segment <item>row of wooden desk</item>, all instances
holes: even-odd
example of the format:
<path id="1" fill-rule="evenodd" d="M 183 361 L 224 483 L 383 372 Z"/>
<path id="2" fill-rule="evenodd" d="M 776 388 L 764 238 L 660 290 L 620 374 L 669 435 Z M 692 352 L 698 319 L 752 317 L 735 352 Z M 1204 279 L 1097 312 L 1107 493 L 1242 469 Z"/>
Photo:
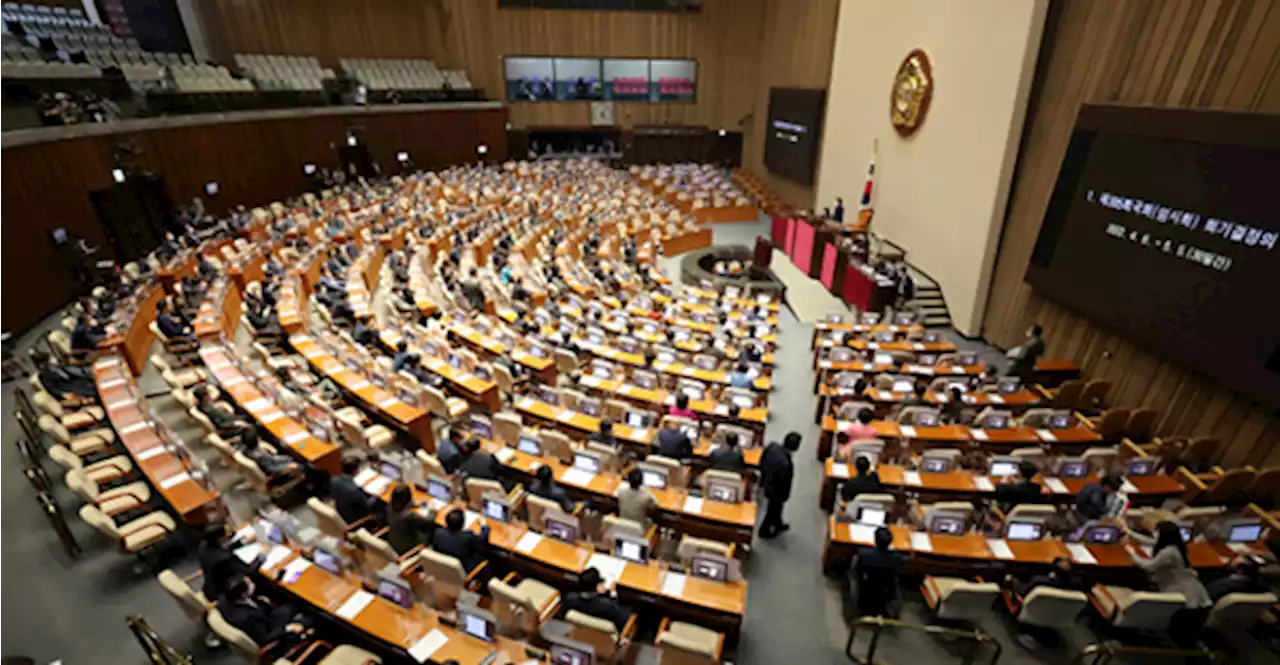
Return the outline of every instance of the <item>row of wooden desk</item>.
<path id="1" fill-rule="evenodd" d="M 1023 427 L 1012 427 L 1005 429 L 988 429 L 972 428 L 961 425 L 944 425 L 933 427 L 916 427 L 901 425 L 897 422 L 877 420 L 871 423 L 878 438 L 897 439 L 911 445 L 923 445 L 940 444 L 944 445 L 977 444 L 993 452 L 1006 452 L 1018 447 L 1031 446 L 1048 446 L 1057 449 L 1081 449 L 1090 445 L 1103 443 L 1102 437 L 1095 431 L 1082 425 L 1064 429 L 1039 429 Z M 829 414 L 822 420 L 822 432 L 816 451 L 819 461 L 830 457 L 835 432 L 845 426 Z"/>
<path id="2" fill-rule="evenodd" d="M 624 400 L 650 411 L 655 410 L 663 411 L 675 403 L 675 393 L 661 388 L 647 389 L 623 380 L 612 378 L 607 379 L 585 374 L 578 379 L 578 384 L 603 395 L 607 398 L 616 398 Z M 745 426 L 762 430 L 768 418 L 768 410 L 767 405 L 740 409 L 736 417 L 730 418 L 728 406 L 709 399 L 695 400 L 690 399 L 689 407 L 701 417 Z"/>
<path id="3" fill-rule="evenodd" d="M 409 341 L 408 351 L 419 354 L 422 367 L 445 380 L 452 390 L 471 402 L 482 405 L 491 412 L 496 412 L 500 407 L 501 396 L 496 383 L 491 380 L 481 378 L 465 370 L 454 367 L 446 360 L 424 352 L 396 330 L 381 330 L 378 338 L 385 352 L 394 354 L 400 341 Z"/>

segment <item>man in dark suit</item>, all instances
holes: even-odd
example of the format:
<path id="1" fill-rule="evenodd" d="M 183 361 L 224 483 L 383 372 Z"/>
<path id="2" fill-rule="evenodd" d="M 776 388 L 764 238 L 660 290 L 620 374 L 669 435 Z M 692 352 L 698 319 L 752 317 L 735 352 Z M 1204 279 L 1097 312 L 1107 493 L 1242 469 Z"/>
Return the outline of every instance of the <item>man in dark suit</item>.
<path id="1" fill-rule="evenodd" d="M 712 450 L 709 455 L 709 464 L 712 469 L 743 473 L 746 469 L 746 464 L 742 451 L 739 447 L 739 439 L 738 434 L 731 432 L 726 434 L 723 443 Z"/>
<path id="2" fill-rule="evenodd" d="M 373 514 L 378 504 L 377 498 L 370 495 L 362 490 L 355 482 L 353 477 L 359 470 L 361 465 L 360 460 L 353 458 L 345 458 L 342 462 L 342 474 L 332 477 L 329 484 L 329 492 L 335 503 L 335 508 L 344 521 L 349 525 Z"/>
<path id="3" fill-rule="evenodd" d="M 35 351 L 30 355 L 37 370 L 40 382 L 51 395 L 61 400 L 72 396 L 81 400 L 98 400 L 95 381 L 87 375 L 87 371 L 77 367 L 64 366 L 54 357 L 42 351 Z"/>
<path id="4" fill-rule="evenodd" d="M 610 621 L 621 632 L 633 613 L 618 601 L 615 593 L 610 593 L 602 588 L 602 579 L 598 570 L 591 566 L 580 575 L 576 590 L 565 596 L 565 610 L 577 611 L 593 617 Z"/>
<path id="5" fill-rule="evenodd" d="M 673 427 L 667 427 L 659 431 L 657 438 L 657 454 L 679 460 L 691 458 L 692 454 L 692 443 L 687 435 L 680 429 Z"/>
<path id="6" fill-rule="evenodd" d="M 775 442 L 769 444 L 762 453 L 760 462 L 761 474 L 761 486 L 767 501 L 765 516 L 760 526 L 760 535 L 765 538 L 772 538 L 791 528 L 782 520 L 783 508 L 790 495 L 794 474 L 793 453 L 799 449 L 801 442 L 800 433 L 791 432 L 786 435 L 782 444 Z"/>
<path id="7" fill-rule="evenodd" d="M 487 523 L 482 526 L 480 536 L 464 529 L 464 510 L 456 509 L 447 515 L 445 528 L 436 530 L 432 538 L 432 547 L 435 551 L 457 558 L 467 572 L 472 571 L 485 560 L 485 549 L 487 545 L 490 530 Z"/>
<path id="8" fill-rule="evenodd" d="M 419 545 L 428 543 L 436 527 L 434 521 L 416 512 L 412 504 L 412 491 L 408 485 L 398 484 L 392 493 L 386 515 L 388 531 L 386 538 L 397 553 L 403 555 Z"/>
<path id="9" fill-rule="evenodd" d="M 1043 330 L 1039 324 L 1034 324 L 1026 331 L 1026 338 L 1022 344 L 1009 350 L 1006 355 L 1011 361 L 1006 375 L 1021 377 L 1024 383 L 1030 383 L 1033 377 L 1036 363 L 1045 351 L 1045 343 L 1042 336 Z"/>
<path id="10" fill-rule="evenodd" d="M 72 349 L 90 351 L 96 349 L 98 345 L 105 337 L 105 329 L 87 314 L 81 314 L 71 336 L 70 341 Z"/>
<path id="11" fill-rule="evenodd" d="M 452 429 L 450 429 L 442 440 L 437 443 L 436 456 L 443 466 L 446 472 L 452 474 L 457 470 L 462 461 L 462 452 L 457 442 L 461 437 L 460 433 Z"/>
<path id="12" fill-rule="evenodd" d="M 485 306 L 485 297 L 484 292 L 478 277 L 478 270 L 474 267 L 470 270 L 468 278 L 461 283 L 461 290 L 463 295 L 473 309 L 479 310 L 483 311 Z"/>
<path id="13" fill-rule="evenodd" d="M 463 459 L 458 469 L 463 478 L 478 478 L 494 480 L 499 480 L 501 465 L 491 454 L 480 449 L 480 442 L 475 439 L 470 439 L 463 444 Z"/>
<path id="14" fill-rule="evenodd" d="M 858 611 L 861 616 L 886 616 L 890 614 L 889 604 L 897 597 L 898 581 L 898 569 L 906 559 L 902 554 L 891 549 L 893 538 L 892 532 L 886 527 L 881 526 L 875 531 L 875 548 L 859 550 L 852 573 L 858 581 L 857 600 Z"/>
<path id="15" fill-rule="evenodd" d="M 541 465 L 535 473 L 535 480 L 529 487 L 530 494 L 558 503 L 564 511 L 571 512 L 574 506 L 565 490 L 555 482 L 552 468 L 546 465 Z"/>
<path id="16" fill-rule="evenodd" d="M 195 340 L 191 327 L 184 323 L 180 317 L 170 311 L 170 306 L 167 300 L 162 299 L 157 304 L 157 310 L 156 323 L 161 333 L 168 339 L 184 339 Z"/>
<path id="17" fill-rule="evenodd" d="M 1014 482 L 1002 483 L 995 488 L 995 500 L 1006 510 L 1010 507 L 1026 503 L 1035 504 L 1044 502 L 1041 485 L 1032 479 L 1038 474 L 1038 469 L 1034 463 L 1024 460 L 1018 464 L 1020 479 Z"/>
<path id="18" fill-rule="evenodd" d="M 207 599 L 219 599 L 228 589 L 232 580 L 239 576 L 238 560 L 229 550 L 226 529 L 222 524 L 211 525 L 205 532 L 197 549 L 197 559 L 202 572 L 202 591 Z"/>
<path id="19" fill-rule="evenodd" d="M 230 580 L 227 591 L 217 600 L 217 608 L 225 621 L 232 626 L 243 632 L 261 648 L 274 644 L 273 654 L 282 654 L 301 641 L 308 633 L 307 620 L 298 614 L 289 605 L 277 606 L 261 596 L 252 596 L 253 587 L 248 579 L 242 576 Z M 271 662 L 274 658 L 266 657 L 263 662 Z"/>

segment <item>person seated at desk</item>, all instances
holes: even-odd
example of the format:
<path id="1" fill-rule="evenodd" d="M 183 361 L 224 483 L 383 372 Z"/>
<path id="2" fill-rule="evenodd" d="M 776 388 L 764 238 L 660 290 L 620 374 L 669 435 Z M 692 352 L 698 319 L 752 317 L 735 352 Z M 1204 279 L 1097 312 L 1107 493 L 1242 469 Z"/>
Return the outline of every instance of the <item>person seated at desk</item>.
<path id="1" fill-rule="evenodd" d="M 879 434 L 871 423 L 875 420 L 875 413 L 870 408 L 863 408 L 855 415 L 855 420 L 843 429 L 838 436 L 843 436 L 844 440 L 837 446 L 834 454 L 838 462 L 849 460 L 850 451 L 854 442 L 866 440 L 876 440 Z"/>
<path id="2" fill-rule="evenodd" d="M 564 604 L 566 611 L 577 611 L 590 616 L 609 621 L 615 625 L 618 631 L 622 631 L 633 613 L 618 601 L 616 591 L 610 590 L 604 585 L 601 574 L 595 567 L 589 567 L 579 577 L 576 590 L 566 594 Z"/>
<path id="3" fill-rule="evenodd" d="M 618 513 L 619 517 L 637 522 L 647 528 L 652 522 L 653 518 L 660 510 L 660 505 L 657 499 L 648 488 L 643 485 L 643 473 L 640 469 L 632 468 L 627 475 L 625 484 L 617 489 Z"/>
<path id="4" fill-rule="evenodd" d="M 347 524 L 351 525 L 374 514 L 379 502 L 377 498 L 365 492 L 355 483 L 354 478 L 361 468 L 361 460 L 354 457 L 347 457 L 342 460 L 342 473 L 331 477 L 329 484 L 329 493 L 334 502 L 336 510 Z"/>
<path id="5" fill-rule="evenodd" d="M 410 287 L 406 285 L 402 285 L 395 288 L 393 292 L 394 296 L 391 300 L 391 305 L 402 315 L 413 315 L 419 313 L 416 303 L 416 299 Z"/>
<path id="6" fill-rule="evenodd" d="M 874 547 L 859 550 L 852 568 L 852 574 L 857 582 L 857 608 L 860 616 L 896 616 L 890 605 L 898 598 L 898 570 L 906 559 L 900 552 L 892 550 L 893 534 L 889 528 L 882 526 L 876 529 L 874 536 Z"/>
<path id="7" fill-rule="evenodd" d="M 996 486 L 994 494 L 995 502 L 1006 510 L 1011 507 L 1022 504 L 1035 504 L 1044 502 L 1041 485 L 1033 480 L 1039 471 L 1035 463 L 1023 459 L 1018 465 L 1019 480 L 1011 482 L 1004 482 Z"/>
<path id="8" fill-rule="evenodd" d="M 1075 570 L 1072 560 L 1068 557 L 1058 557 L 1053 560 L 1051 569 L 1046 573 L 1034 576 L 1024 581 L 1008 574 L 1004 578 L 1004 586 L 1012 591 L 1020 597 L 1024 597 L 1030 594 L 1035 588 L 1043 586 L 1070 591 L 1087 591 L 1089 585 L 1081 579 Z"/>
<path id="9" fill-rule="evenodd" d="M 240 438 L 235 448 L 256 464 L 262 472 L 268 476 L 268 485 L 282 485 L 293 481 L 301 471 L 300 466 L 288 456 L 278 454 L 274 449 L 265 444 L 261 444 L 254 428 L 250 427 Z"/>
<path id="10" fill-rule="evenodd" d="M 1250 594 L 1267 592 L 1267 587 L 1261 583 L 1259 567 L 1253 560 L 1243 556 L 1237 556 L 1228 563 L 1226 575 L 1205 585 L 1210 598 L 1215 604 L 1225 596 L 1234 593 L 1243 593 Z"/>
<path id="11" fill-rule="evenodd" d="M 388 530 L 386 538 L 388 542 L 399 554 L 403 555 L 418 546 L 429 543 L 436 528 L 434 516 L 426 517 L 416 512 L 412 503 L 412 490 L 408 485 L 398 484 L 392 492 L 386 515 L 386 522 Z"/>
<path id="12" fill-rule="evenodd" d="M 86 367 L 65 366 L 55 357 L 43 351 L 32 351 L 31 358 L 37 370 L 40 382 L 50 394 L 61 401 L 73 397 L 78 401 L 98 401 L 97 386 Z"/>
<path id="13" fill-rule="evenodd" d="M 449 428 L 442 439 L 437 443 L 436 456 L 447 473 L 452 474 L 456 472 L 462 461 L 462 451 L 457 442 L 462 438 L 461 433 L 453 428 Z"/>
<path id="14" fill-rule="evenodd" d="M 1117 475 L 1112 474 L 1101 477 L 1098 482 L 1089 484 L 1082 488 L 1075 501 L 1075 510 L 1082 521 L 1096 520 L 1118 514 L 1121 502 L 1117 494 L 1122 485 L 1122 479 Z"/>
<path id="15" fill-rule="evenodd" d="M 859 455 L 854 462 L 855 475 L 847 480 L 841 485 L 840 494 L 843 501 L 847 503 L 854 500 L 860 493 L 878 493 L 883 491 L 883 485 L 877 472 L 871 470 L 871 461 L 867 456 Z"/>
<path id="16" fill-rule="evenodd" d="M 483 311 L 485 310 L 486 299 L 483 288 L 479 280 L 477 268 L 472 267 L 469 272 L 468 278 L 462 281 L 461 286 L 462 294 L 472 309 Z"/>
<path id="17" fill-rule="evenodd" d="M 206 385 L 196 391 L 197 401 L 197 410 L 207 417 L 218 431 L 220 436 L 228 439 L 247 436 L 254 426 L 246 420 L 237 416 L 231 405 L 218 399 L 220 395 L 219 389 L 212 385 Z"/>
<path id="18" fill-rule="evenodd" d="M 231 581 L 226 592 L 216 601 L 218 610 L 226 622 L 244 633 L 261 648 L 272 646 L 271 653 L 277 655 L 285 653 L 304 639 L 309 632 L 310 620 L 299 614 L 289 605 L 276 606 L 263 596 L 253 596 L 254 585 L 248 578 L 241 576 Z M 264 657 L 264 662 L 271 662 L 275 658 L 271 655 Z"/>
<path id="19" fill-rule="evenodd" d="M 87 314 L 81 314 L 70 337 L 71 346 L 73 350 L 82 351 L 89 351 L 96 350 L 98 345 L 106 336 L 104 327 Z"/>
<path id="20" fill-rule="evenodd" d="M 575 504 L 570 499 L 565 490 L 556 483 L 552 469 L 545 464 L 538 467 L 535 473 L 535 481 L 529 485 L 528 490 L 530 494 L 558 503 L 565 512 L 572 512 Z"/>
<path id="21" fill-rule="evenodd" d="M 352 337 L 355 342 L 363 346 L 369 346 L 373 344 L 377 341 L 378 337 L 377 331 L 368 326 L 363 319 L 357 319 L 352 330 Z"/>
<path id="22" fill-rule="evenodd" d="M 677 427 L 668 426 L 659 431 L 657 438 L 657 454 L 674 459 L 683 460 L 692 457 L 693 451 L 693 444 L 685 432 Z"/>
<path id="23" fill-rule="evenodd" d="M 741 350 L 741 357 L 748 362 L 757 363 L 763 362 L 764 352 L 760 344 L 752 342 L 748 342 Z"/>
<path id="24" fill-rule="evenodd" d="M 697 413 L 689 407 L 689 396 L 682 392 L 677 394 L 675 404 L 669 408 L 668 413 L 669 415 L 693 420 L 697 420 Z"/>
<path id="25" fill-rule="evenodd" d="M 1151 557 L 1141 557 L 1130 542 L 1125 545 L 1133 563 L 1145 573 L 1159 592 L 1182 594 L 1185 599 L 1185 607 L 1174 613 L 1169 624 L 1169 634 L 1179 647 L 1186 649 L 1196 648 L 1200 631 L 1208 617 L 1213 604 L 1208 592 L 1200 581 L 1198 574 L 1191 566 L 1186 544 L 1182 539 L 1179 527 L 1175 522 L 1166 520 L 1155 524 L 1155 537 L 1138 533 L 1130 529 L 1124 520 L 1118 520 L 1117 524 L 1123 529 L 1132 541 L 1152 547 Z"/>
<path id="26" fill-rule="evenodd" d="M 532 299 L 531 293 L 525 285 L 522 278 L 516 277 L 511 288 L 511 298 L 513 302 L 527 306 L 531 305 Z"/>
<path id="27" fill-rule="evenodd" d="M 753 385 L 753 380 L 748 371 L 748 366 L 745 362 L 741 362 L 736 366 L 735 370 L 728 374 L 729 386 L 736 388 L 751 388 Z"/>
<path id="28" fill-rule="evenodd" d="M 480 442 L 473 438 L 467 440 L 462 447 L 462 460 L 458 469 L 463 479 L 470 478 L 477 478 L 493 480 L 499 480 L 501 465 L 493 455 L 481 449 Z"/>
<path id="29" fill-rule="evenodd" d="M 273 277 L 279 277 L 284 275 L 284 269 L 274 255 L 270 255 L 264 263 L 263 268 L 265 275 Z"/>
<path id="30" fill-rule="evenodd" d="M 897 406 L 894 410 L 895 414 L 899 413 L 904 409 L 908 407 L 919 406 L 932 406 L 925 398 L 928 388 L 927 383 L 920 381 L 916 381 L 913 386 L 912 393 Z"/>
<path id="31" fill-rule="evenodd" d="M 206 598 L 219 598 L 229 589 L 231 582 L 242 574 L 239 560 L 231 552 L 226 527 L 221 524 L 214 524 L 206 528 L 197 547 L 197 560 L 202 573 L 202 592 Z M 211 644 L 207 639 L 206 644 Z"/>
<path id="32" fill-rule="evenodd" d="M 739 446 L 739 437 L 737 433 L 730 432 L 725 435 L 723 442 L 712 449 L 709 455 L 709 466 L 713 469 L 741 473 L 746 471 L 746 465 L 743 453 Z"/>
<path id="33" fill-rule="evenodd" d="M 457 558 L 468 573 L 484 562 L 491 527 L 483 522 L 479 536 L 464 529 L 465 519 L 463 508 L 455 508 L 445 517 L 445 529 L 437 528 L 432 537 L 432 550 Z"/>
<path id="34" fill-rule="evenodd" d="M 599 424 L 599 431 L 591 434 L 590 439 L 591 441 L 612 447 L 616 449 L 618 446 L 618 442 L 616 438 L 613 434 L 613 428 L 614 424 L 612 420 L 608 418 L 602 418 Z"/>
<path id="35" fill-rule="evenodd" d="M 940 418 L 942 423 L 956 425 L 968 422 L 970 415 L 964 401 L 965 391 L 957 386 L 952 386 L 949 390 L 949 395 L 947 401 L 941 408 Z"/>
<path id="36" fill-rule="evenodd" d="M 169 301 L 162 299 L 157 302 L 157 309 L 156 324 L 161 333 L 168 339 L 185 339 L 194 341 L 195 338 L 191 326 L 185 323 L 178 315 L 171 311 Z"/>
<path id="37" fill-rule="evenodd" d="M 197 274 L 201 277 L 207 279 L 213 278 L 219 274 L 218 268 L 202 253 L 199 256 L 197 264 Z"/>
<path id="38" fill-rule="evenodd" d="M 279 335 L 283 332 L 273 306 L 263 304 L 256 308 L 247 308 L 245 315 L 248 322 L 253 329 L 255 335 Z"/>

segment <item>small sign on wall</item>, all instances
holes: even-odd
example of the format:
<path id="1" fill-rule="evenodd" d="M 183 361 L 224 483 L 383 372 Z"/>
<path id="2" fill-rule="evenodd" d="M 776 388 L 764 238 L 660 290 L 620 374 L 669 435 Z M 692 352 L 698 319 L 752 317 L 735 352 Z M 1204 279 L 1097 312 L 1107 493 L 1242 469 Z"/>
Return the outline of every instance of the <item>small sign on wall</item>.
<path id="1" fill-rule="evenodd" d="M 594 126 L 612 126 L 615 124 L 614 117 L 614 103 L 610 101 L 593 101 L 590 105 L 590 110 L 591 124 Z"/>

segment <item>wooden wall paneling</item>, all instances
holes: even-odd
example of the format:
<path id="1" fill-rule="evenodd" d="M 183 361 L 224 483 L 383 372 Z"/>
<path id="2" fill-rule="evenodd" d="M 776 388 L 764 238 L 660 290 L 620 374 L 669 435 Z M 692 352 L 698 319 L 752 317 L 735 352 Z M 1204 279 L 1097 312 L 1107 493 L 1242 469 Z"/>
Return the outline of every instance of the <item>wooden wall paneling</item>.
<path id="1" fill-rule="evenodd" d="M 1276 0 L 1172 0 L 1155 4 L 1145 0 L 1075 0 L 1053 2 L 1033 94 L 990 291 L 984 329 L 985 337 L 1003 348 L 1017 343 L 1027 325 L 1038 320 L 1046 327 L 1047 355 L 1077 361 L 1088 376 L 1113 380 L 1113 401 L 1120 406 L 1146 405 L 1160 410 L 1159 433 L 1220 437 L 1224 442 L 1220 461 L 1229 464 L 1280 464 L 1280 419 L 1274 410 L 1242 398 L 1229 387 L 1185 369 L 1172 360 L 1146 352 L 1140 344 L 1118 336 L 1080 314 L 1038 295 L 1022 280 L 1080 104 L 1088 102 L 1148 104 L 1157 106 L 1218 108 L 1273 113 L 1280 111 L 1280 3 Z"/>

